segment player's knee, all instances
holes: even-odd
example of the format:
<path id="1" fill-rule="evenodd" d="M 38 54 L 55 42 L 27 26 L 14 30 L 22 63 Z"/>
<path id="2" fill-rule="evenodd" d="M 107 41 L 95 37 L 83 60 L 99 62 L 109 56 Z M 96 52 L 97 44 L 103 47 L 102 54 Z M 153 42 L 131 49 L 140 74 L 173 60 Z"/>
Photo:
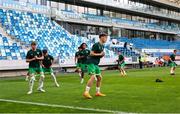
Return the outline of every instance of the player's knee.
<path id="1" fill-rule="evenodd" d="M 44 73 L 40 73 L 42 74 L 40 75 L 43 80 L 45 77 Z"/>
<path id="2" fill-rule="evenodd" d="M 54 73 L 51 73 L 51 76 L 54 76 Z"/>
<path id="3" fill-rule="evenodd" d="M 100 75 L 97 76 L 97 81 L 101 81 L 102 79 Z"/>
<path id="4" fill-rule="evenodd" d="M 35 81 L 35 75 L 31 75 L 30 80 L 31 81 Z"/>

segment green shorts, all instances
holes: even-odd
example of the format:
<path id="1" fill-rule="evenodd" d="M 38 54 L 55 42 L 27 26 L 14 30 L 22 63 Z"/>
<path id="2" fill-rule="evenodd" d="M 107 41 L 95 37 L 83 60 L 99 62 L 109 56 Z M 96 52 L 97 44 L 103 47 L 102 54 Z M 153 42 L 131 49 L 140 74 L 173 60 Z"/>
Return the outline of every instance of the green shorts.
<path id="1" fill-rule="evenodd" d="M 29 68 L 29 69 L 28 73 L 29 71 L 29 75 L 36 74 L 36 76 L 43 76 L 42 75 L 43 73 L 44 75 L 43 70 L 42 68 Z M 38 74 L 39 75 L 37 75 L 37 74 Z"/>
<path id="2" fill-rule="evenodd" d="M 174 62 L 172 62 L 168 64 L 170 65 L 168 66 L 172 67 L 176 67 L 178 65 Z"/>
<path id="3" fill-rule="evenodd" d="M 43 72 L 46 73 L 51 73 L 49 74 L 53 73 L 53 69 L 51 68 L 43 68 Z"/>
<path id="4" fill-rule="evenodd" d="M 101 76 L 101 71 L 98 65 L 91 64 L 87 64 L 87 67 L 89 75 L 94 75 Z"/>
<path id="5" fill-rule="evenodd" d="M 76 68 L 80 69 L 81 67 L 81 63 L 77 63 L 76 66 Z"/>
<path id="6" fill-rule="evenodd" d="M 122 63 L 118 65 L 120 69 L 121 68 L 124 68 L 125 66 L 125 62 Z"/>
<path id="7" fill-rule="evenodd" d="M 85 71 L 87 67 L 87 64 L 83 64 L 82 62 L 81 67 L 81 71 Z"/>

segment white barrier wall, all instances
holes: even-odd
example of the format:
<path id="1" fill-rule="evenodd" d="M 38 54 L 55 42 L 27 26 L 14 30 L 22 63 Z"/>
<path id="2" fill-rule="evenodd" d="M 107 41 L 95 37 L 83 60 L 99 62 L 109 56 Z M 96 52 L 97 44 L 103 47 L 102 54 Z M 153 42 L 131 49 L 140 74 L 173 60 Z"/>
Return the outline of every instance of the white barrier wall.
<path id="1" fill-rule="evenodd" d="M 67 60 L 63 59 L 59 59 L 59 63 L 60 67 L 75 67 L 76 66 L 75 63 L 74 58 L 70 59 L 65 59 Z M 117 57 L 113 58 L 102 58 L 99 65 L 116 65 L 117 64 L 116 60 L 119 58 Z M 138 60 L 137 59 L 135 60 L 134 61 L 132 57 L 129 57 L 125 58 L 126 65 L 127 64 L 134 64 L 138 63 Z"/>
<path id="2" fill-rule="evenodd" d="M 1 60 L 0 63 L 0 70 L 8 70 L 21 69 L 27 69 L 28 67 L 28 62 L 27 64 L 25 60 Z"/>
<path id="3" fill-rule="evenodd" d="M 157 52 L 158 54 L 158 52 L 161 53 L 171 53 L 175 50 L 173 49 L 142 49 L 142 52 L 151 53 Z"/>

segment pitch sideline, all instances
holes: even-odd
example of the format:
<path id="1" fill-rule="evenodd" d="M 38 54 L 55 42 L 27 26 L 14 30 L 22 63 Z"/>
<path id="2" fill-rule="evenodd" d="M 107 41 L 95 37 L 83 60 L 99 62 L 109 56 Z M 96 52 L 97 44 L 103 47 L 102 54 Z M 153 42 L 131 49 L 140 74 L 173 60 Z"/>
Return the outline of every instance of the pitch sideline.
<path id="1" fill-rule="evenodd" d="M 99 109 L 89 108 L 78 107 L 72 106 L 63 105 L 51 104 L 42 103 L 34 102 L 20 101 L 15 100 L 1 99 L 0 100 L 0 101 L 5 102 L 17 103 L 24 104 L 28 104 L 42 106 L 54 107 L 59 108 L 57 107 L 62 108 L 75 109 L 79 110 L 92 111 L 102 112 L 109 113 L 127 113 L 125 112 L 116 111 L 110 110 Z"/>

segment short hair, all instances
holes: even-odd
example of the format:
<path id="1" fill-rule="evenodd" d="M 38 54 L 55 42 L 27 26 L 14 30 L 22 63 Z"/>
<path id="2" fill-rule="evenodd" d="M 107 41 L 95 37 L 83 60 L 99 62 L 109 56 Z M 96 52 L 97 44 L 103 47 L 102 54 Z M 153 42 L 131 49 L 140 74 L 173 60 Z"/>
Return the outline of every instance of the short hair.
<path id="1" fill-rule="evenodd" d="M 174 52 L 177 52 L 177 50 L 174 50 Z"/>
<path id="2" fill-rule="evenodd" d="M 47 52 L 47 49 L 45 49 L 41 52 L 43 52 L 43 54 L 47 54 L 48 50 Z"/>
<path id="3" fill-rule="evenodd" d="M 78 49 L 83 49 L 80 47 L 78 47 Z"/>
<path id="4" fill-rule="evenodd" d="M 109 36 L 105 33 L 103 33 L 99 35 L 99 38 L 107 36 Z"/>
<path id="5" fill-rule="evenodd" d="M 37 45 L 35 41 L 34 41 L 30 44 L 33 45 Z"/>
<path id="6" fill-rule="evenodd" d="M 80 46 L 81 50 L 83 47 L 81 47 L 85 44 L 87 48 L 87 44 L 86 43 L 82 43 Z"/>

